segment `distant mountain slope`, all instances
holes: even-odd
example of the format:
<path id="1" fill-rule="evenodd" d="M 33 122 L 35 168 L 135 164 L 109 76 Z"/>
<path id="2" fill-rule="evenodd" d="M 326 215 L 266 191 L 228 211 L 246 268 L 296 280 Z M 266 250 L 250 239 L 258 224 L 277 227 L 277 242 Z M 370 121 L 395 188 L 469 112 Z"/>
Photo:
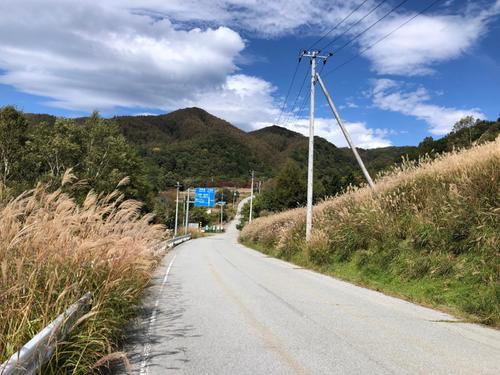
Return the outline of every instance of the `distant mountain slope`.
<path id="1" fill-rule="evenodd" d="M 361 156 L 371 173 L 376 173 L 401 160 L 403 156 L 411 159 L 415 159 L 426 154 L 438 154 L 444 152 L 449 152 L 454 149 L 470 147 L 473 143 L 491 141 L 495 139 L 500 133 L 500 118 L 496 121 L 480 121 L 474 126 L 450 133 L 442 138 L 435 140 L 431 137 L 427 137 L 417 146 L 397 146 L 369 149 L 358 149 Z M 308 138 L 300 134 L 278 126 L 271 126 L 248 133 L 281 153 L 281 157 L 291 157 L 300 163 L 307 159 Z M 346 163 L 356 165 L 350 149 L 344 147 L 338 148 L 322 138 L 315 136 L 315 169 L 328 167 L 324 164 L 329 162 Z M 333 160 L 324 154 L 334 155 Z"/>
<path id="2" fill-rule="evenodd" d="M 199 108 L 187 108 L 164 115 L 156 116 L 122 116 L 113 118 L 120 128 L 127 139 L 138 148 L 141 154 L 163 172 L 170 179 L 193 180 L 198 183 L 218 183 L 231 182 L 242 183 L 247 182 L 250 170 L 254 169 L 266 176 L 272 175 L 273 169 L 271 161 L 273 154 L 268 146 L 251 137 L 245 132 Z M 164 181 L 168 184 L 173 181 Z"/>
<path id="3" fill-rule="evenodd" d="M 255 169 L 260 180 L 275 176 L 290 159 L 295 161 L 301 168 L 307 168 L 308 138 L 300 134 L 278 126 L 272 126 L 247 133 L 225 121 L 199 108 L 185 108 L 164 115 L 152 116 L 117 116 L 107 120 L 116 123 L 129 142 L 136 147 L 148 166 L 151 180 L 157 189 L 161 190 L 180 181 L 187 184 L 226 185 L 235 184 L 240 185 L 248 183 L 250 170 Z M 389 147 L 359 151 L 369 170 L 372 175 L 400 161 L 403 156 L 413 160 L 424 154 L 440 153 L 459 147 L 466 147 L 477 141 L 494 139 L 500 132 L 500 122 L 482 121 L 471 128 L 463 129 L 434 141 L 430 136 L 417 146 Z M 346 148 L 339 148 L 321 137 L 315 137 L 315 176 L 325 186 L 325 194 L 333 194 L 346 184 L 363 182 L 363 177 L 350 150 Z M 30 124 L 53 123 L 56 117 L 44 114 L 25 114 Z"/>
<path id="4" fill-rule="evenodd" d="M 315 137 L 314 154 L 314 171 L 315 179 L 321 182 L 326 189 L 325 193 L 330 195 L 335 193 L 343 186 L 349 183 L 361 182 L 361 175 L 358 171 L 356 161 L 349 149 L 337 147 L 323 138 L 319 137 Z M 308 138 L 300 134 L 278 126 L 272 126 L 248 133 L 261 142 L 266 144 L 276 152 L 275 160 L 279 163 L 281 169 L 288 159 L 295 160 L 299 166 L 306 169 L 308 160 Z"/>

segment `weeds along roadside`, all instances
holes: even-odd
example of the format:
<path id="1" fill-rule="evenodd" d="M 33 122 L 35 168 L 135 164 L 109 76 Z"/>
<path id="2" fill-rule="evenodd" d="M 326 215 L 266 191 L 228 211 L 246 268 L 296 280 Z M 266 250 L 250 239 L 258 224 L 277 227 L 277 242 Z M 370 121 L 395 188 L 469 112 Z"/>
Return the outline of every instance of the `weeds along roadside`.
<path id="1" fill-rule="evenodd" d="M 500 327 L 500 138 L 493 142 L 441 156 L 434 160 L 423 160 L 418 163 L 406 163 L 377 179 L 377 192 L 374 196 L 368 188 L 351 189 L 346 193 L 318 204 L 314 210 L 314 227 L 310 244 L 304 241 L 305 209 L 297 209 L 254 220 L 250 225 L 245 226 L 240 236 L 241 241 L 262 251 L 313 269 L 431 306 L 438 306 L 474 321 Z"/>
<path id="2" fill-rule="evenodd" d="M 97 361 L 116 350 L 116 343 L 120 341 L 122 326 L 134 315 L 134 308 L 150 278 L 153 269 L 158 262 L 151 250 L 166 235 L 164 226 L 151 224 L 152 214 L 140 215 L 141 202 L 125 199 L 118 190 L 106 195 L 100 195 L 90 192 L 82 205 L 77 205 L 70 195 L 72 185 L 78 184 L 69 171 L 63 178 L 62 185 L 58 190 L 51 192 L 41 185 L 7 202 L 0 203 L 0 305 L 2 309 L 0 323 L 0 362 L 4 361 L 87 291 L 93 292 L 93 308 L 80 322 L 65 345 L 60 346 L 44 373 L 53 374 L 86 374 Z M 118 186 L 125 184 L 125 179 Z"/>

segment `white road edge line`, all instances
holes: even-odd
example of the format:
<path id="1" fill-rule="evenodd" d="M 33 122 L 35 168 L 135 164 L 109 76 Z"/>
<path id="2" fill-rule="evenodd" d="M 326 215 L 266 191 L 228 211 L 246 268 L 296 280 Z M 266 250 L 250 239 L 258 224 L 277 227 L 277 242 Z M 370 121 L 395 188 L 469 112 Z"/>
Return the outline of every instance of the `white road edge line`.
<path id="1" fill-rule="evenodd" d="M 146 332 L 146 342 L 143 349 L 142 355 L 142 359 L 140 367 L 140 374 L 145 375 L 149 374 L 149 370 L 147 364 L 151 350 L 150 337 L 151 331 L 154 324 L 156 320 L 160 297 L 162 293 L 164 287 L 168 279 L 169 273 L 177 255 L 175 254 L 172 259 L 167 269 L 160 288 L 154 307 L 153 311 L 149 320 L 149 325 Z"/>

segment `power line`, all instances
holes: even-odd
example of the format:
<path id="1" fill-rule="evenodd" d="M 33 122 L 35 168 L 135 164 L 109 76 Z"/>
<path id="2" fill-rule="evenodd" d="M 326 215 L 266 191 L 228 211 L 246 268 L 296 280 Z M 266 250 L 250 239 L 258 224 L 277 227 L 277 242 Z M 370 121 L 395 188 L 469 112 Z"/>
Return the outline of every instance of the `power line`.
<path id="1" fill-rule="evenodd" d="M 383 16 L 359 33 L 353 38 L 344 44 L 341 48 L 336 51 L 337 52 L 343 49 L 355 40 L 372 28 L 384 19 L 393 12 L 399 8 L 405 3 L 410 0 L 403 0 L 397 5 L 391 9 Z M 324 50 L 328 46 L 332 44 L 344 35 L 350 30 L 370 15 L 383 4 L 388 0 L 382 0 L 375 6 L 366 14 L 342 33 L 322 48 Z M 307 77 L 307 71 L 305 76 L 300 89 L 294 101 L 294 103 L 291 109 L 291 115 L 293 115 L 293 111 L 295 108 L 295 104 L 299 97 L 301 93 Z M 336 27 L 351 15 L 363 5 L 367 1 L 364 1 L 353 11 L 331 30 L 329 32 L 333 31 Z M 290 118 L 290 113 L 285 120 L 284 122 L 285 126 Z M 316 42 L 312 45 L 316 44 L 325 37 L 328 33 L 324 35 Z M 321 73 L 324 67 L 324 64 L 319 72 Z M 281 113 L 280 116 L 281 119 Z"/>
<path id="2" fill-rule="evenodd" d="M 338 70 L 344 66 L 348 64 L 354 60 L 359 57 L 367 51 L 386 39 L 397 31 L 416 18 L 426 12 L 442 0 L 436 0 L 419 12 L 411 17 L 407 20 L 375 42 L 365 48 L 353 56 L 349 59 L 338 65 L 326 72 L 323 76 L 324 77 Z"/>
<path id="3" fill-rule="evenodd" d="M 293 116 L 291 120 L 293 121 L 295 119 L 300 119 L 301 116 L 305 108 L 305 106 L 310 98 L 310 95 L 305 95 L 300 106 L 298 107 L 299 109 L 296 113 L 296 115 L 291 114 Z M 320 67 L 319 74 L 321 75 L 322 72 L 326 64 L 322 64 L 321 69 Z M 283 126 L 286 127 L 286 125 L 288 125 L 290 119 L 290 115 L 289 117 Z M 308 72 L 306 72 L 306 79 L 308 76 Z M 302 88 L 304 86 L 305 80 L 304 79 L 303 84 Z M 300 96 L 300 91 L 299 94 L 296 99 Z"/>
<path id="4" fill-rule="evenodd" d="M 290 112 L 289 112 L 284 120 L 283 124 L 287 124 L 291 114 L 293 114 L 293 110 L 295 109 L 297 102 L 304 87 L 308 76 L 308 70 L 306 70 L 303 80 L 298 93 L 295 98 L 292 106 Z"/>
<path id="5" fill-rule="evenodd" d="M 308 50 L 310 50 L 316 45 L 320 42 L 331 33 L 335 30 L 341 25 L 351 16 L 365 4 L 368 0 L 364 0 L 353 10 L 345 17 L 340 21 L 332 28 L 323 35 L 317 40 L 309 47 L 308 46 Z"/>
<path id="6" fill-rule="evenodd" d="M 340 48 L 335 51 L 337 53 L 339 52 L 350 44 L 357 39 L 376 25 L 388 16 L 407 2 L 410 0 L 404 0 L 394 7 L 388 12 L 383 16 L 369 26 L 361 32 L 359 33 L 354 37 L 345 43 Z"/>
<path id="7" fill-rule="evenodd" d="M 321 50 L 325 50 L 326 48 L 334 43 L 338 40 L 348 32 L 354 27 L 356 26 L 370 15 L 377 9 L 387 1 L 388 0 L 382 0 L 366 14 L 348 28 L 342 33 L 322 47 Z"/>
<path id="8" fill-rule="evenodd" d="M 286 106 L 290 93 L 294 83 L 297 72 L 299 67 L 300 61 L 297 61 L 291 81 L 285 98 L 279 115 L 276 122 L 277 124 L 280 121 Z"/>

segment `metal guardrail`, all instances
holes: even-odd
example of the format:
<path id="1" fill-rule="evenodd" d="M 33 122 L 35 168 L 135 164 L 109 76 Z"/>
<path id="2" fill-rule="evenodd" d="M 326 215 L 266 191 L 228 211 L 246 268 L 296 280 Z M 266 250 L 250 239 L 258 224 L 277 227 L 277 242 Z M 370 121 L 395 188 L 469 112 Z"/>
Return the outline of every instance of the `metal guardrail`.
<path id="1" fill-rule="evenodd" d="M 172 247 L 184 242 L 191 239 L 191 234 L 187 234 L 187 235 L 176 237 L 172 239 L 166 241 L 167 245 Z"/>
<path id="2" fill-rule="evenodd" d="M 41 367 L 48 362 L 56 348 L 58 342 L 62 341 L 69 334 L 80 317 L 84 315 L 90 307 L 91 303 L 91 294 L 89 291 L 81 298 L 36 335 L 18 351 L 11 356 L 4 364 L 0 365 L 0 375 L 33 375 L 38 374 Z"/>
<path id="3" fill-rule="evenodd" d="M 7 361 L 0 366 L 0 375 L 33 375 L 38 374 L 42 366 L 48 362 L 55 350 L 58 343 L 63 340 L 70 333 L 78 319 L 86 313 L 90 309 L 91 301 L 91 294 L 89 291 L 81 298 L 36 335 L 18 351 L 11 356 Z M 159 247 L 163 249 L 169 247 L 173 247 L 191 239 L 191 235 L 180 236 L 163 242 Z"/>

